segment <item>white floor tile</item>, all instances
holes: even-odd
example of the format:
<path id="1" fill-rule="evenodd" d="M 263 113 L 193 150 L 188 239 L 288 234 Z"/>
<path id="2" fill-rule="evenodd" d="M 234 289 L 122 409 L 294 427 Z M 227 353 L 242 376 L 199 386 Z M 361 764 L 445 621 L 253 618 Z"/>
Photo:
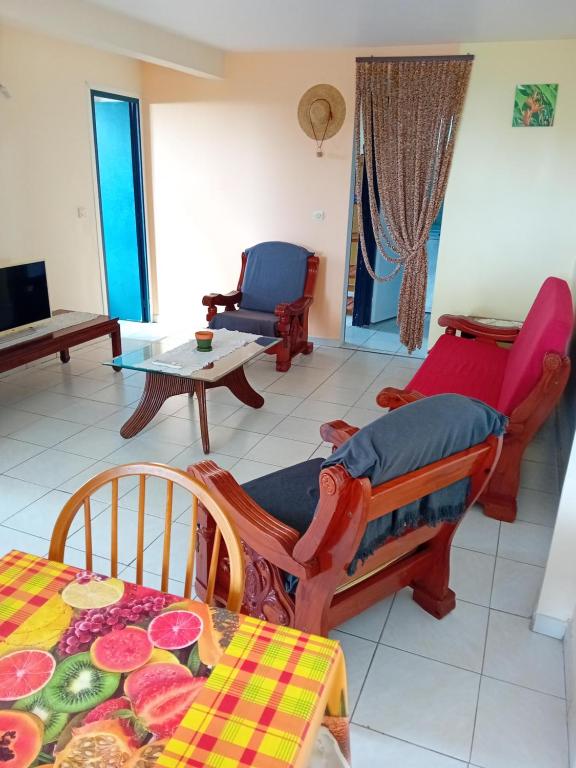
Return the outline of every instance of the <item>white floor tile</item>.
<path id="1" fill-rule="evenodd" d="M 93 459 L 79 456 L 50 448 L 8 470 L 6 474 L 22 480 L 28 480 L 32 478 L 39 484 L 53 488 L 57 488 L 64 482 L 88 467 L 93 463 Z"/>
<path id="2" fill-rule="evenodd" d="M 356 636 L 334 630 L 329 633 L 329 637 L 339 642 L 343 650 L 345 657 L 348 685 L 349 712 L 353 711 L 356 705 L 371 662 L 377 647 L 375 643 L 369 641 Z"/>
<path id="3" fill-rule="evenodd" d="M 88 426 L 95 424 L 113 414 L 120 406 L 77 398 L 69 398 L 76 401 L 56 412 L 54 415 L 59 418 L 80 423 Z"/>
<path id="4" fill-rule="evenodd" d="M 450 757 L 418 747 L 408 743 L 353 724 L 351 728 L 351 749 L 354 767 L 367 768 L 371 765 L 375 768 L 465 768 L 466 764 Z"/>
<path id="5" fill-rule="evenodd" d="M 86 377 L 75 375 L 70 375 L 64 377 L 56 384 L 50 388 L 50 391 L 62 394 L 78 397 L 85 397 L 89 399 L 95 393 L 107 387 L 107 383 L 101 380 L 91 379 Z"/>
<path id="6" fill-rule="evenodd" d="M 209 454 L 204 454 L 201 442 L 197 442 L 180 452 L 170 463 L 174 466 L 185 470 L 190 465 L 205 461 L 212 461 L 224 469 L 229 469 L 235 465 L 238 461 L 238 457 L 232 456 L 211 451 Z"/>
<path id="7" fill-rule="evenodd" d="M 498 556 L 534 565 L 545 566 L 548 556 L 553 529 L 520 521 L 513 523 L 502 523 L 498 552 Z"/>
<path id="8" fill-rule="evenodd" d="M 384 732 L 389 735 L 462 760 L 468 760 L 471 747 L 480 676 L 474 673 L 391 648 L 379 645 L 353 717 L 353 722 Z"/>
<path id="9" fill-rule="evenodd" d="M 106 457 L 108 461 L 114 464 L 120 464 L 144 461 L 148 461 L 164 463 L 169 463 L 181 451 L 181 446 L 172 443 L 151 438 L 145 435 L 141 437 L 137 436 L 128 440 L 124 440 L 124 445 Z"/>
<path id="10" fill-rule="evenodd" d="M 520 486 L 524 488 L 550 493 L 558 493 L 559 489 L 558 484 L 558 473 L 556 465 L 524 460 L 521 465 L 520 480 Z"/>
<path id="11" fill-rule="evenodd" d="M 4 521 L 5 526 L 47 539 L 51 538 L 55 524 L 61 511 L 72 494 L 57 490 L 53 490 Z M 91 511 L 94 518 L 106 508 L 106 503 L 91 500 Z M 82 513 L 80 512 L 76 517 L 71 526 L 70 530 L 71 534 L 82 526 Z"/>
<path id="12" fill-rule="evenodd" d="M 210 425 L 220 425 L 240 409 L 241 402 L 237 400 L 234 405 L 210 401 L 207 405 L 207 420 Z M 174 417 L 199 421 L 199 417 L 198 404 L 195 398 L 189 398 L 183 407 L 173 413 Z"/>
<path id="13" fill-rule="evenodd" d="M 24 399 L 34 394 L 34 391 L 25 387 L 7 383 L 6 381 L 0 380 L 0 405 L 5 406 L 10 405 L 14 405 L 20 402 Z"/>
<path id="14" fill-rule="evenodd" d="M 83 430 L 84 426 L 73 422 L 42 416 L 44 417 L 37 417 L 34 422 L 20 429 L 11 435 L 12 439 L 17 439 L 46 447 L 52 447 L 73 435 Z"/>
<path id="15" fill-rule="evenodd" d="M 222 423 L 223 426 L 239 429 L 243 429 L 254 433 L 267 434 L 279 423 L 283 420 L 284 416 L 281 414 L 274 413 L 261 409 L 254 409 L 246 406 L 238 409 Z"/>
<path id="16" fill-rule="evenodd" d="M 89 427 L 58 444 L 58 449 L 64 451 L 91 458 L 95 460 L 104 458 L 125 444 L 125 440 L 117 433 L 96 427 Z"/>
<path id="17" fill-rule="evenodd" d="M 320 430 L 321 423 L 312 419 L 298 418 L 295 416 L 288 416 L 270 431 L 271 435 L 310 443 L 316 446 L 322 441 Z"/>
<path id="18" fill-rule="evenodd" d="M 169 416 L 161 420 L 156 424 L 151 424 L 147 430 L 141 434 L 149 439 L 156 439 L 167 442 L 174 443 L 183 447 L 188 446 L 201 438 L 200 423 L 192 419 L 185 419 Z"/>
<path id="19" fill-rule="evenodd" d="M 343 387 L 339 387 L 335 384 L 327 382 L 323 384 L 316 390 L 312 394 L 309 399 L 315 402 L 320 401 L 334 404 L 352 406 L 357 399 L 358 393 L 356 389 L 348 389 Z"/>
<path id="20" fill-rule="evenodd" d="M 17 512 L 48 493 L 51 489 L 39 485 L 9 477 L 4 475 L 0 475 L 0 522 Z"/>
<path id="21" fill-rule="evenodd" d="M 270 474 L 279 470 L 278 466 L 273 465 L 266 463 L 257 462 L 245 459 L 241 459 L 232 468 L 231 473 L 239 484 L 245 483 L 257 478 Z"/>
<path id="22" fill-rule="evenodd" d="M 92 464 L 81 472 L 75 475 L 59 485 L 59 489 L 71 493 L 73 493 L 78 490 L 87 482 L 102 472 L 103 472 L 116 466 L 111 463 L 101 461 Z M 106 484 L 92 494 L 92 498 L 110 505 L 112 501 L 111 484 Z M 136 478 L 128 477 L 119 480 L 119 498 L 121 498 L 133 488 L 138 482 Z"/>
<path id="23" fill-rule="evenodd" d="M 565 700 L 488 678 L 482 678 L 472 756 L 472 763 L 483 768 L 568 768 L 568 757 Z"/>
<path id="24" fill-rule="evenodd" d="M 51 416 L 57 416 L 63 409 L 73 406 L 78 402 L 82 402 L 75 398 L 70 396 L 48 391 L 42 391 L 25 398 L 17 404 L 19 409 L 42 415 Z"/>
<path id="25" fill-rule="evenodd" d="M 374 410 L 361 408 L 354 406 L 346 412 L 343 420 L 352 426 L 355 426 L 361 428 L 372 422 L 385 413 L 379 413 Z"/>
<path id="26" fill-rule="evenodd" d="M 451 547 L 451 562 L 450 585 L 455 592 L 458 600 L 462 600 L 484 606 L 489 606 L 495 563 L 495 557 L 455 546 Z"/>
<path id="27" fill-rule="evenodd" d="M 139 401 L 143 392 L 140 387 L 130 386 L 130 378 L 127 383 L 116 383 L 94 392 L 90 397 L 94 401 L 113 404 L 120 406 L 125 406 L 136 405 Z"/>
<path id="28" fill-rule="evenodd" d="M 544 568 L 497 557 L 491 605 L 492 608 L 528 618 L 532 616 L 536 606 L 544 574 Z"/>
<path id="29" fill-rule="evenodd" d="M 293 412 L 292 416 L 305 419 L 309 419 L 314 421 L 323 423 L 343 418 L 349 408 L 349 406 L 312 398 L 307 400 L 303 403 Z"/>
<path id="30" fill-rule="evenodd" d="M 531 631 L 529 619 L 492 610 L 490 617 L 483 674 L 503 681 L 520 685 L 545 693 L 561 697 L 565 697 L 563 645 L 561 641 Z"/>
<path id="31" fill-rule="evenodd" d="M 0 406 L 0 436 L 7 436 L 28 426 L 36 421 L 39 417 L 38 415 L 8 407 Z"/>
<path id="32" fill-rule="evenodd" d="M 67 545 L 63 559 L 66 564 L 84 569 L 87 568 L 86 561 L 86 555 L 85 551 L 81 551 Z M 104 576 L 109 576 L 112 574 L 111 563 L 109 559 L 93 555 L 92 572 Z M 117 567 L 119 574 L 122 566 Z"/>
<path id="33" fill-rule="evenodd" d="M 133 415 L 135 408 L 120 408 L 110 415 L 97 421 L 94 425 L 102 429 L 108 429 L 112 431 L 119 432 L 124 423 Z M 154 418 L 149 426 L 149 428 L 161 422 L 166 416 L 159 414 L 154 417 Z"/>
<path id="34" fill-rule="evenodd" d="M 315 450 L 317 446 L 312 444 L 269 435 L 265 437 L 253 448 L 247 453 L 246 458 L 251 460 L 264 462 L 268 461 L 272 461 L 279 466 L 286 467 L 307 460 Z M 322 441 L 319 437 L 318 444 Z"/>
<path id="35" fill-rule="evenodd" d="M 216 453 L 220 453 L 240 458 L 248 455 L 249 451 L 262 440 L 262 434 L 254 433 L 248 431 L 221 426 L 214 426 L 209 428 L 210 446 L 210 451 Z"/>
<path id="36" fill-rule="evenodd" d="M 455 535 L 453 542 L 456 546 L 480 552 L 491 555 L 495 555 L 497 550 L 500 525 L 499 521 L 486 517 L 479 506 L 473 506 L 465 515 Z"/>
<path id="37" fill-rule="evenodd" d="M 9 438 L 0 438 L 0 472 L 6 472 L 32 457 L 44 451 L 43 447 Z M 32 479 L 36 482 L 42 483 L 32 475 L 24 478 L 22 478 L 27 480 Z"/>
<path id="38" fill-rule="evenodd" d="M 517 519 L 527 522 L 553 527 L 555 523 L 558 507 L 559 499 L 559 495 L 524 488 L 520 488 L 517 498 Z"/>
<path id="39" fill-rule="evenodd" d="M 390 596 L 358 614 L 337 627 L 339 631 L 354 635 L 375 642 L 379 640 L 391 608 L 394 596 Z"/>
<path id="40" fill-rule="evenodd" d="M 412 600 L 412 589 L 405 589 L 397 594 L 381 638 L 380 642 L 396 648 L 450 664 L 475 672 L 481 672 L 489 609 L 472 603 L 458 602 L 456 608 L 440 621 L 426 612 Z"/>
<path id="41" fill-rule="evenodd" d="M 16 549 L 27 553 L 39 556 L 46 556 L 49 548 L 49 540 L 0 525 L 0 557 L 6 554 L 13 549 Z"/>

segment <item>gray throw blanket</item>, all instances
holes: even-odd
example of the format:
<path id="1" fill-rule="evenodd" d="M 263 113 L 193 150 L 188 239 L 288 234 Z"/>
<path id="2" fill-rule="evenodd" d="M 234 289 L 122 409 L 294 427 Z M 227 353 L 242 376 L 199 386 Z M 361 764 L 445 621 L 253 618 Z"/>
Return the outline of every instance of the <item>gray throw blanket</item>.
<path id="1" fill-rule="evenodd" d="M 374 487 L 482 442 L 492 435 L 501 436 L 506 429 L 507 417 L 478 400 L 454 394 L 445 394 L 422 399 L 386 414 L 362 429 L 348 440 L 323 463 L 322 468 L 342 464 L 352 477 L 368 477 Z M 363 561 L 389 538 L 400 535 L 404 530 L 423 524 L 434 526 L 441 522 L 455 521 L 464 513 L 469 489 L 469 479 L 465 478 L 369 523 L 348 573 L 352 576 L 359 561 Z"/>

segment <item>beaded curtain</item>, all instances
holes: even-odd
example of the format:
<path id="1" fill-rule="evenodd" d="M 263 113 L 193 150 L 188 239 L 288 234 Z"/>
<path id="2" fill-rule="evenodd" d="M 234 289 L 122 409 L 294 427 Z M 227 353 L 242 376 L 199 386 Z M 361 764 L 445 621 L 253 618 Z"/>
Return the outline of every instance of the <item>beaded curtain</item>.
<path id="1" fill-rule="evenodd" d="M 472 66 L 473 56 L 424 57 L 357 59 L 355 120 L 356 196 L 359 207 L 359 231 L 362 254 L 366 268 L 373 280 L 388 282 L 403 268 L 397 320 L 401 342 L 411 352 L 421 347 L 424 333 L 425 306 L 428 266 L 426 246 L 431 227 L 438 213 L 445 193 L 456 137 Z M 362 204 L 362 149 L 369 197 L 369 217 L 377 245 L 384 259 L 392 265 L 391 271 L 385 276 L 376 275 L 368 260 L 365 240 Z M 378 209 L 376 188 L 381 202 Z"/>

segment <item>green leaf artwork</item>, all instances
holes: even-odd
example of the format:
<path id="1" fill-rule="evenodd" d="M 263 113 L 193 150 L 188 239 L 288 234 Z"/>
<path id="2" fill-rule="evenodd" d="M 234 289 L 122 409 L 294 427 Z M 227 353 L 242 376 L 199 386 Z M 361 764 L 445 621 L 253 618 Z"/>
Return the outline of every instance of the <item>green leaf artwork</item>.
<path id="1" fill-rule="evenodd" d="M 558 91 L 558 84 L 525 84 L 516 86 L 512 127 L 549 127 L 553 125 Z"/>

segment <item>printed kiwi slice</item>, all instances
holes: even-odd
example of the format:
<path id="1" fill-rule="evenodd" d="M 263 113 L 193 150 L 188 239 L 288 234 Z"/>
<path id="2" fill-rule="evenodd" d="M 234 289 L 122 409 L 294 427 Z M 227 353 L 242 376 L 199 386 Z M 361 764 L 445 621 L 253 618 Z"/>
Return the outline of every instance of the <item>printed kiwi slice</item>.
<path id="1" fill-rule="evenodd" d="M 49 707 L 44 698 L 44 691 L 41 691 L 21 699 L 14 703 L 13 709 L 30 712 L 40 718 L 44 725 L 43 744 L 50 744 L 56 740 L 66 724 L 68 719 L 68 714 L 61 712 L 55 712 Z"/>
<path id="2" fill-rule="evenodd" d="M 48 706 L 56 712 L 65 713 L 75 713 L 90 709 L 109 698 L 117 689 L 121 674 L 100 670 L 92 664 L 89 653 L 85 652 L 68 657 L 59 663 L 50 681 L 43 690 L 44 698 Z"/>

